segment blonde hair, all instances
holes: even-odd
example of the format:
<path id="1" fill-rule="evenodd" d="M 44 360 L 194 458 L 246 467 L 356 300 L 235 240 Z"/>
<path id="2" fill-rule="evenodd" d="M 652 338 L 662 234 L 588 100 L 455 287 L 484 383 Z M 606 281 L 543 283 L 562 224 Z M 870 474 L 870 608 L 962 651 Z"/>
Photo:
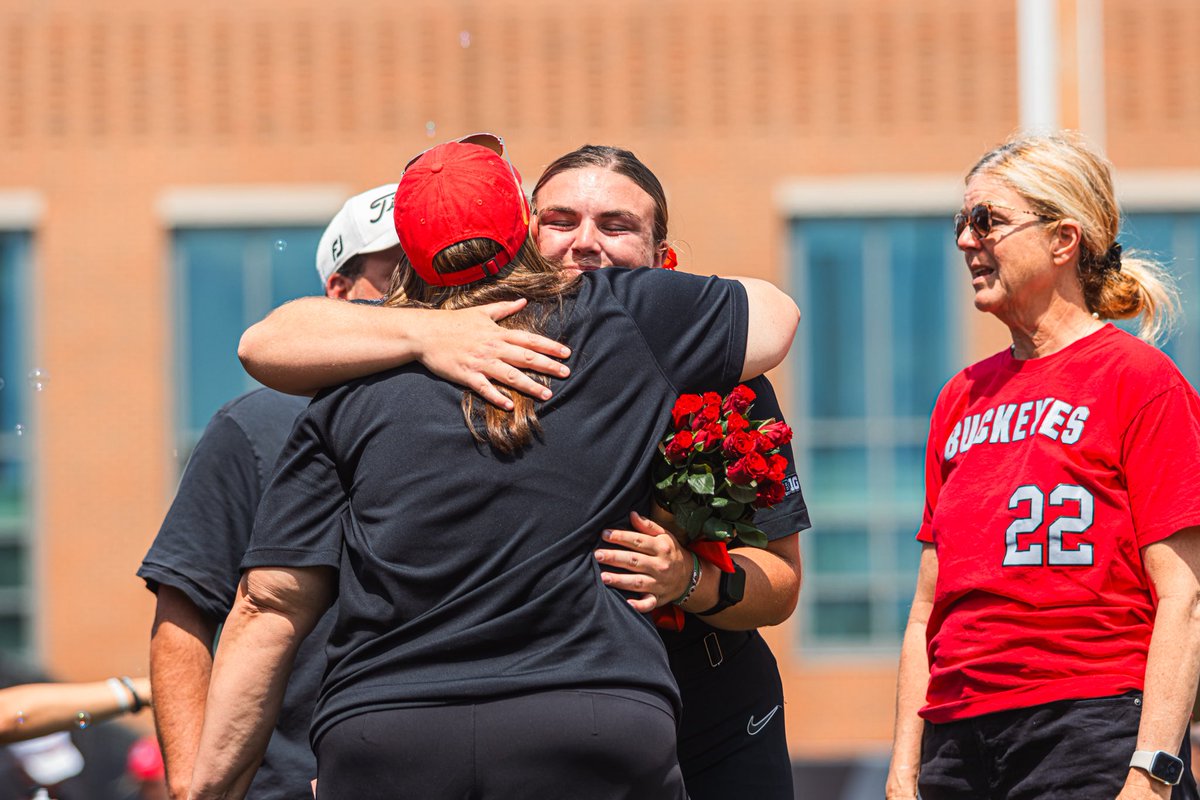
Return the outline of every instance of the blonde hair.
<path id="1" fill-rule="evenodd" d="M 1077 132 L 1064 131 L 1053 134 L 1017 136 L 984 155 L 967 175 L 967 180 L 981 174 L 997 179 L 1027 199 L 1032 210 L 1051 219 L 1050 225 L 1068 217 L 1079 222 L 1082 231 L 1077 270 L 1088 311 L 1104 319 L 1122 319 L 1140 316 L 1139 337 L 1156 344 L 1173 330 L 1180 308 L 1179 295 L 1173 279 L 1164 266 L 1142 253 L 1123 253 L 1116 241 L 1120 226 L 1120 212 L 1115 198 L 1109 161 L 1091 150 Z"/>
<path id="2" fill-rule="evenodd" d="M 497 322 L 501 327 L 543 334 L 552 311 L 561 307 L 561 299 L 577 290 L 578 274 L 564 271 L 544 258 L 531 238 L 527 238 L 512 261 L 495 276 L 462 286 L 444 287 L 428 285 L 412 269 L 396 271 L 384 305 L 427 308 L 458 309 L 523 298 L 530 301 L 522 310 Z M 506 411 L 481 400 L 471 391 L 463 391 L 461 406 L 465 422 L 473 437 L 509 456 L 526 447 L 541 430 L 533 398 L 498 385 L 498 389 L 514 402 L 513 411 Z M 434 256 L 433 269 L 442 274 L 455 272 L 487 261 L 501 251 L 500 245 L 489 239 L 477 238 L 449 246 Z M 544 384 L 549 381 L 544 375 L 524 370 L 526 375 Z"/>

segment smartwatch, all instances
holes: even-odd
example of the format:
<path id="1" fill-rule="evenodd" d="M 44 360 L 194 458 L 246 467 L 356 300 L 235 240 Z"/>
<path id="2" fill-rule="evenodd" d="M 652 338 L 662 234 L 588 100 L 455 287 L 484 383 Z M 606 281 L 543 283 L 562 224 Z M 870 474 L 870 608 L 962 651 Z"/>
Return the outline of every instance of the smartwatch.
<path id="1" fill-rule="evenodd" d="M 1141 750 L 1135 752 L 1130 762 L 1131 767 L 1142 769 L 1148 773 L 1150 777 L 1162 783 L 1173 786 L 1179 783 L 1183 775 L 1184 763 L 1181 759 L 1170 753 L 1161 750 L 1155 751 Z"/>
<path id="2" fill-rule="evenodd" d="M 746 576 L 745 570 L 739 565 L 734 562 L 734 572 L 721 572 L 718 590 L 718 601 L 712 608 L 702 612 L 698 612 L 696 616 L 708 616 L 716 614 L 741 601 L 744 597 Z"/>

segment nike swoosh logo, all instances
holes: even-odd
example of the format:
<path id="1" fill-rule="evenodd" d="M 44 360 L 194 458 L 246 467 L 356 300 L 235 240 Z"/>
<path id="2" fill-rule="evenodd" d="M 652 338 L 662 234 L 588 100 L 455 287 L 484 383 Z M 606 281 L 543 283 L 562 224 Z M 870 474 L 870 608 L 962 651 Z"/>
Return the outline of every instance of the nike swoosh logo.
<path id="1" fill-rule="evenodd" d="M 777 704 L 762 720 L 756 721 L 752 714 L 747 725 L 747 733 L 751 736 L 757 735 L 769 723 L 780 708 Z"/>

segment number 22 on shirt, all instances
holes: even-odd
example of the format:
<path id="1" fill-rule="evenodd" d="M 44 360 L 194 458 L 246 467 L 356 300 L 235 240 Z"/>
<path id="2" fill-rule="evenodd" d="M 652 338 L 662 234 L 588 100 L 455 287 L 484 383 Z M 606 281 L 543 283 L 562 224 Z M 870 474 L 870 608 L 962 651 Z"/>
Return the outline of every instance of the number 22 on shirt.
<path id="1" fill-rule="evenodd" d="M 1064 543 L 1064 535 L 1084 534 L 1092 526 L 1094 515 L 1094 499 L 1089 491 L 1080 485 L 1058 484 L 1048 495 L 1035 485 L 1025 484 L 1016 488 L 1009 498 L 1009 508 L 1023 514 L 1012 520 L 1005 532 L 1006 549 L 1003 566 L 1090 566 L 1094 564 L 1093 544 L 1075 540 L 1073 544 Z M 1031 541 L 1033 534 L 1040 533 L 1048 507 L 1063 507 L 1068 512 L 1058 516 L 1045 530 L 1046 547 L 1041 541 Z M 1072 505 L 1077 513 L 1070 515 Z"/>

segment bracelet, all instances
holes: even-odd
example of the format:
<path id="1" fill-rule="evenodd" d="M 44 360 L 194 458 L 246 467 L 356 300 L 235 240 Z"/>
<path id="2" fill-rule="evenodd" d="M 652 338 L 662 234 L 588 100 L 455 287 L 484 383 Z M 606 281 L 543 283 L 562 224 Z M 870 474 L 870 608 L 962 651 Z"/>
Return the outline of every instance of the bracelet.
<path id="1" fill-rule="evenodd" d="M 701 574 L 701 562 L 698 556 L 695 552 L 691 552 L 693 560 L 693 568 L 689 583 L 686 589 L 682 595 L 672 602 L 676 607 L 685 603 L 698 586 L 700 582 Z"/>
<path id="2" fill-rule="evenodd" d="M 137 692 L 131 679 L 127 676 L 120 676 L 119 681 L 127 689 L 133 700 L 132 707 L 128 709 L 129 713 L 135 714 L 141 711 L 147 705 Z"/>
<path id="3" fill-rule="evenodd" d="M 125 687 L 119 679 L 115 677 L 109 677 L 106 682 L 107 686 L 113 694 L 117 702 L 121 712 L 129 712 L 133 705 Z"/>

